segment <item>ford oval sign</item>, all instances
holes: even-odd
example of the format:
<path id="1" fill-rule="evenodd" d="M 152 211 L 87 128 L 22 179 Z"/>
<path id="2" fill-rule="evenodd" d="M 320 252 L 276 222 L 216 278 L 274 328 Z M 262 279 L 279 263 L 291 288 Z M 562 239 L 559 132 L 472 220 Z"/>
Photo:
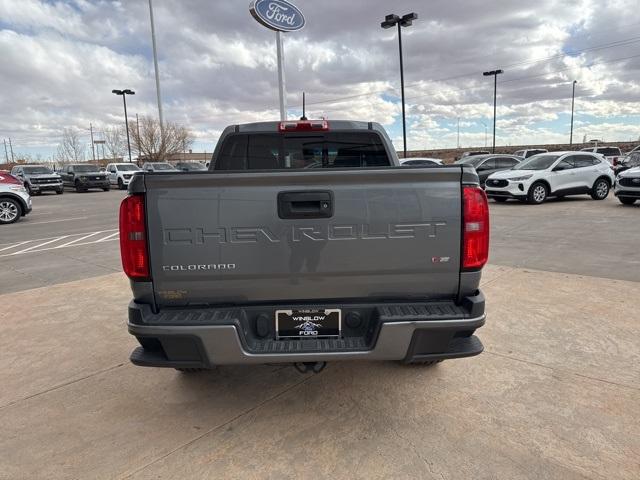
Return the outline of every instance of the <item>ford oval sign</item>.
<path id="1" fill-rule="evenodd" d="M 260 23 L 270 29 L 277 31 L 288 32 L 300 30 L 305 26 L 305 19 L 301 11 L 294 5 L 284 0 L 254 0 L 250 6 L 250 11 L 253 17 Z"/>

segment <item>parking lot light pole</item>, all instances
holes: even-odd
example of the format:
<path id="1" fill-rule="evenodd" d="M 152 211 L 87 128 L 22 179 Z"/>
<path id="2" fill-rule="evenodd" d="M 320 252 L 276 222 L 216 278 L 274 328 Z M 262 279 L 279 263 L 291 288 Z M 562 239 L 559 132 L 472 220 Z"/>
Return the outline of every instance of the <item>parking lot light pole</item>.
<path id="1" fill-rule="evenodd" d="M 127 140 L 128 153 L 129 157 L 129 162 L 132 162 L 131 152 L 130 139 L 128 125 L 127 111 L 126 102 L 126 95 L 135 95 L 135 92 L 129 89 L 119 90 L 115 89 L 111 92 L 117 95 L 121 95 L 123 99 L 125 119 L 125 123 Z"/>
<path id="2" fill-rule="evenodd" d="M 401 32 L 401 28 L 411 26 L 413 21 L 417 19 L 418 17 L 417 13 L 412 12 L 401 17 L 394 14 L 385 15 L 385 20 L 381 22 L 381 26 L 383 29 L 387 29 L 397 25 L 398 34 L 400 65 L 401 89 L 402 115 L 403 139 L 403 155 L 405 159 L 407 156 L 406 128 L 405 96 L 404 85 L 403 56 Z"/>
<path id="3" fill-rule="evenodd" d="M 573 129 L 574 121 L 574 108 L 575 94 L 575 90 L 577 82 L 575 79 L 572 83 L 572 95 L 571 114 L 571 118 L 570 139 L 570 146 L 572 146 Z"/>
<path id="4" fill-rule="evenodd" d="M 495 148 L 496 126 L 496 115 L 497 93 L 497 76 L 505 72 L 501 69 L 491 71 L 483 72 L 483 76 L 494 76 L 494 104 L 493 113 L 494 111 L 493 120 L 493 136 L 492 153 L 495 153 Z"/>

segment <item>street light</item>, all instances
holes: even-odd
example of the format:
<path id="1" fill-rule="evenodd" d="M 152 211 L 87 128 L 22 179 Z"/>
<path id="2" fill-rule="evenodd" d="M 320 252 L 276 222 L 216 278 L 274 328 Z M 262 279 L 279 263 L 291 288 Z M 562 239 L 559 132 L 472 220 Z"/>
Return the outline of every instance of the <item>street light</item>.
<path id="1" fill-rule="evenodd" d="M 575 94 L 575 90 L 577 82 L 575 79 L 572 83 L 573 88 L 572 95 L 571 116 L 571 125 L 570 142 L 570 146 L 572 146 L 573 127 L 574 121 L 574 108 Z"/>
<path id="2" fill-rule="evenodd" d="M 111 92 L 117 95 L 121 95 L 123 99 L 125 119 L 126 132 L 127 136 L 127 142 L 129 159 L 130 163 L 132 162 L 130 142 L 127 113 L 126 100 L 126 95 L 135 95 L 135 92 L 129 89 L 119 90 L 115 89 Z"/>
<path id="3" fill-rule="evenodd" d="M 503 69 L 492 70 L 494 71 L 483 72 L 483 76 L 494 76 L 494 104 L 493 127 L 493 140 L 492 153 L 495 153 L 495 146 L 496 124 L 496 109 L 497 87 L 497 75 L 504 73 Z"/>
<path id="4" fill-rule="evenodd" d="M 404 84 L 403 61 L 402 41 L 401 34 L 401 28 L 411 26 L 414 20 L 418 19 L 418 14 L 412 12 L 401 17 L 394 14 L 385 15 L 385 21 L 381 22 L 381 26 L 383 29 L 387 29 L 397 25 L 398 31 L 400 66 L 401 88 L 402 112 L 403 138 L 403 144 L 404 158 L 407 157 L 406 129 L 405 99 Z"/>

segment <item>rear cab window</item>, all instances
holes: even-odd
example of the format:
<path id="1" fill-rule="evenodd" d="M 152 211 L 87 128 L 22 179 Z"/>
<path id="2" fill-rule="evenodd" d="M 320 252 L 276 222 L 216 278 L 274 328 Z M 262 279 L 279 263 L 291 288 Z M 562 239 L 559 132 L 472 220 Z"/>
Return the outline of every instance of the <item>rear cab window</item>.
<path id="1" fill-rule="evenodd" d="M 376 132 L 369 131 L 361 132 L 322 132 L 288 133 L 239 133 L 229 135 L 223 142 L 213 170 L 260 170 L 283 169 L 344 168 L 362 168 L 391 166 L 392 162 L 381 138 Z"/>

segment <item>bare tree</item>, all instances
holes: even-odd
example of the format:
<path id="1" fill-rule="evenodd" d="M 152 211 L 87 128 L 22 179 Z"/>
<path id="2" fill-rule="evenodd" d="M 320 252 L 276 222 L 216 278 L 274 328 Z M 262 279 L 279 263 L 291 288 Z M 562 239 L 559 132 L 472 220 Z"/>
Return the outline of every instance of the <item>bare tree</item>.
<path id="1" fill-rule="evenodd" d="M 126 132 L 124 127 L 113 126 L 105 128 L 104 133 L 104 144 L 108 152 L 109 158 L 114 159 L 124 157 L 127 150 L 126 147 Z"/>
<path id="2" fill-rule="evenodd" d="M 147 161 L 163 161 L 166 155 L 174 154 L 185 151 L 193 144 L 193 135 L 187 128 L 172 122 L 165 122 L 162 135 L 161 131 L 159 121 L 151 117 L 144 116 L 139 118 L 139 135 L 136 123 L 129 124 L 129 129 L 131 145 L 132 150 L 137 152 L 139 157 Z"/>
<path id="3" fill-rule="evenodd" d="M 58 159 L 61 163 L 85 161 L 86 145 L 81 141 L 80 136 L 77 132 L 70 128 L 65 128 L 63 131 L 62 141 L 58 146 L 57 155 Z"/>

